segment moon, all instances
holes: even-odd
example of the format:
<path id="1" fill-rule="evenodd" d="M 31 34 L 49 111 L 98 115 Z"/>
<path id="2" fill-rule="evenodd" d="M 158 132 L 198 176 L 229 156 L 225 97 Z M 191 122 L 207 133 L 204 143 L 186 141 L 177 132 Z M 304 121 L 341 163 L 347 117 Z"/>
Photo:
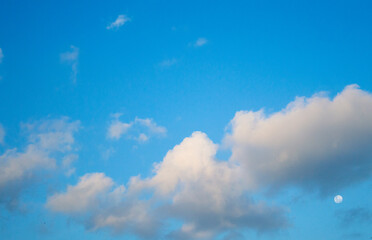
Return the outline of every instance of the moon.
<path id="1" fill-rule="evenodd" d="M 344 198 L 340 195 L 336 195 L 334 198 L 334 202 L 337 204 L 342 203 L 343 199 Z"/>

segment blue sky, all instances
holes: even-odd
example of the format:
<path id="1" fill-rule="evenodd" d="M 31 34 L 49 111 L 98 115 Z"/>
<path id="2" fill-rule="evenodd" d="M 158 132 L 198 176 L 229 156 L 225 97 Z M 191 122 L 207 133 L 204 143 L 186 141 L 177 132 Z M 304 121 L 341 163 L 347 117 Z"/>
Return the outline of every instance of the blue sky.
<path id="1" fill-rule="evenodd" d="M 231 3 L 224 1 L 39 1 L 11 1 L 0 2 L 0 239 L 300 239 L 367 239 L 371 238 L 372 212 L 372 70 L 371 1 L 238 1 Z M 334 203 L 336 194 L 343 197 L 342 203 Z"/>

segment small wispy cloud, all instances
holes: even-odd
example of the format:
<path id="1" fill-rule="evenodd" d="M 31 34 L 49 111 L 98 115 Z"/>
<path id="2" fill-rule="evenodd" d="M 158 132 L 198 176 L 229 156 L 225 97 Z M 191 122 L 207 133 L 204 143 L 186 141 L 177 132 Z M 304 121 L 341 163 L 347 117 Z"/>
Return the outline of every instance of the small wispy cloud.
<path id="1" fill-rule="evenodd" d="M 79 48 L 75 47 L 76 46 L 71 45 L 71 51 L 66 52 L 61 54 L 60 55 L 61 62 L 67 63 L 67 64 L 71 65 L 72 71 L 71 77 L 73 81 L 73 83 L 76 83 L 77 75 L 77 71 L 79 52 Z"/>
<path id="2" fill-rule="evenodd" d="M 120 139 L 123 135 L 127 135 L 128 138 L 135 140 L 140 143 L 146 142 L 153 136 L 164 136 L 167 131 L 165 127 L 157 125 L 157 123 L 152 119 L 148 118 L 144 118 L 144 119 L 136 117 L 133 121 L 126 123 L 119 120 L 120 114 L 115 114 L 111 123 L 108 129 L 107 136 L 108 138 L 116 140 Z"/>
<path id="3" fill-rule="evenodd" d="M 122 15 L 119 15 L 115 21 L 109 24 L 109 25 L 105 28 L 109 30 L 113 29 L 117 29 L 119 28 L 129 21 L 131 21 L 131 19 L 125 15 L 121 14 Z"/>
<path id="4" fill-rule="evenodd" d="M 4 57 L 2 49 L 0 47 L 0 63 L 2 63 L 3 57 Z"/>
<path id="5" fill-rule="evenodd" d="M 177 62 L 177 60 L 173 58 L 174 59 L 167 59 L 159 63 L 158 65 L 163 68 L 167 68 L 172 66 L 176 64 Z"/>
<path id="6" fill-rule="evenodd" d="M 205 38 L 198 38 L 194 44 L 194 47 L 200 47 L 206 44 L 207 44 L 208 40 Z"/>

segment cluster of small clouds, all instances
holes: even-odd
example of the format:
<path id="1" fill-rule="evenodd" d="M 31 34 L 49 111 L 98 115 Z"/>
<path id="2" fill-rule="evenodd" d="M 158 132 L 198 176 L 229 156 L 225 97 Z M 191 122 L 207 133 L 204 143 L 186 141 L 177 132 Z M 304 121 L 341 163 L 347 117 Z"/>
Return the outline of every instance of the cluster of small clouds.
<path id="1" fill-rule="evenodd" d="M 162 162 L 156 163 L 153 170 L 153 176 L 145 178 L 137 176 L 131 178 L 126 188 L 122 185 L 114 184 L 113 180 L 102 173 L 92 173 L 83 176 L 75 186 L 69 186 L 65 193 L 57 193 L 49 197 L 47 206 L 50 210 L 85 219 L 85 226 L 90 229 L 111 229 L 114 233 L 129 232 L 148 238 L 157 236 L 171 218 L 183 222 L 181 227 L 166 234 L 170 239 L 212 239 L 220 233 L 229 231 L 238 236 L 241 229 L 251 229 L 261 232 L 274 231 L 289 227 L 286 207 L 269 204 L 264 201 L 253 201 L 254 194 L 265 189 L 276 192 L 287 187 L 296 187 L 304 191 L 317 192 L 324 196 L 328 196 L 356 182 L 370 178 L 372 171 L 372 95 L 359 89 L 355 84 L 347 87 L 333 99 L 321 94 L 317 94 L 309 98 L 301 97 L 290 103 L 282 111 L 266 116 L 262 110 L 257 112 L 247 111 L 237 112 L 230 124 L 230 129 L 223 142 L 223 147 L 227 146 L 233 151 L 229 161 L 218 161 L 215 156 L 219 146 L 212 142 L 205 133 L 195 132 L 167 153 Z M 131 127 L 133 123 L 125 124 L 117 120 L 110 135 L 117 139 Z M 80 204 L 77 209 L 74 204 Z"/>
<path id="2" fill-rule="evenodd" d="M 73 83 L 76 83 L 77 79 L 78 68 L 79 48 L 76 47 L 72 45 L 70 46 L 71 50 L 60 54 L 60 58 L 61 62 L 65 63 L 71 66 L 71 72 L 72 70 L 71 77 Z"/>
<path id="3" fill-rule="evenodd" d="M 74 150 L 73 148 L 74 140 L 74 134 L 79 128 L 79 121 L 72 122 L 67 118 L 53 119 L 43 120 L 26 124 L 22 124 L 22 130 L 28 134 L 28 143 L 22 151 L 15 148 L 6 150 L 0 157 L 0 203 L 5 205 L 8 209 L 12 210 L 17 209 L 19 196 L 24 189 L 35 181 L 38 175 L 46 171 L 56 169 L 59 165 L 55 155 L 58 153 L 66 159 Z M 70 164 L 64 161 L 64 168 L 70 171 Z"/>
<path id="4" fill-rule="evenodd" d="M 108 129 L 107 136 L 110 139 L 117 140 L 121 138 L 121 137 L 125 135 L 129 138 L 141 143 L 147 142 L 152 136 L 164 136 L 167 131 L 165 127 L 157 125 L 155 121 L 152 119 L 147 118 L 143 119 L 137 117 L 132 121 L 128 123 L 123 122 L 119 120 L 120 114 L 114 114 L 112 120 Z"/>
<path id="5" fill-rule="evenodd" d="M 60 58 L 62 62 L 69 64 L 71 67 L 71 72 L 72 70 L 71 77 L 74 84 L 77 80 L 78 66 L 79 48 L 75 47 L 76 46 L 71 45 L 71 50 L 67 52 L 60 54 Z M 118 29 L 127 23 L 131 21 L 131 18 L 124 14 L 119 14 L 115 21 L 110 23 L 106 28 L 108 30 L 113 30 Z M 167 59 L 159 63 L 158 65 L 163 68 L 168 68 L 176 64 L 177 60 L 174 58 L 170 59 Z M 203 46 L 208 43 L 207 39 L 203 37 L 199 37 L 192 45 L 195 47 L 199 47 Z M 0 64 L 2 61 L 3 56 L 2 51 L 0 47 Z"/>
<path id="6" fill-rule="evenodd" d="M 63 214 L 83 223 L 88 230 L 108 229 L 115 234 L 124 233 L 135 234 L 142 238 L 199 239 L 212 239 L 222 233 L 227 233 L 226 239 L 242 238 L 240 230 L 254 230 L 260 233 L 281 230 L 289 227 L 288 208 L 270 201 L 271 193 L 261 200 L 254 200 L 256 195 L 267 191 L 276 193 L 283 189 L 295 187 L 305 192 L 316 192 L 323 196 L 331 196 L 354 183 L 370 179 L 372 171 L 372 94 L 359 89 L 358 85 L 350 85 L 332 99 L 323 94 L 317 94 L 309 98 L 299 97 L 280 111 L 267 116 L 263 111 L 241 111 L 236 113 L 230 124 L 221 146 L 215 144 L 204 132 L 195 132 L 169 151 L 161 161 L 154 164 L 152 175 L 147 177 L 137 176 L 131 177 L 126 185 L 116 182 L 104 173 L 96 172 L 84 174 L 75 185 L 68 185 L 66 191 L 50 193 L 45 206 L 51 211 Z M 32 184 L 35 174 L 60 167 L 68 176 L 75 171 L 70 165 L 78 158 L 74 151 L 74 135 L 81 124 L 77 121 L 73 122 L 65 118 L 22 124 L 22 128 L 28 135 L 28 144 L 22 152 L 17 149 L 6 150 L 0 157 L 0 202 L 12 210 L 17 204 L 18 195 L 28 184 Z M 157 125 L 152 119 L 135 118 L 132 122 L 125 123 L 119 120 L 121 114 L 115 114 L 108 129 L 107 137 L 116 140 L 124 136 L 139 141 L 147 141 L 150 136 L 166 135 L 166 128 Z M 353 209 L 347 212 L 339 212 L 342 223 L 351 218 L 365 219 L 370 217 L 370 212 L 359 209 Z M 225 161 L 218 160 L 216 156 L 219 149 L 228 147 L 232 152 L 231 157 Z M 168 226 L 175 220 L 182 223 L 180 227 L 175 229 Z M 0 124 L 0 139 L 2 143 L 5 132 Z"/>

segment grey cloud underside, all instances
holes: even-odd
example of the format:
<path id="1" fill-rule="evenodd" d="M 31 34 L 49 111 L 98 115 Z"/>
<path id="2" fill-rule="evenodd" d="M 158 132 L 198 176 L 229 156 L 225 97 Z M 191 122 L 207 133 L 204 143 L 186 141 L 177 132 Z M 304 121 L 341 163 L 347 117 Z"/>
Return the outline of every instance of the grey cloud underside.
<path id="1" fill-rule="evenodd" d="M 50 119 L 22 125 L 23 129 L 29 136 L 27 145 L 23 151 L 16 149 L 8 149 L 0 157 L 0 204 L 4 204 L 9 210 L 16 210 L 19 206 L 19 197 L 23 191 L 40 181 L 46 172 L 56 169 L 58 167 L 59 159 L 52 156 L 56 153 L 65 156 L 73 151 L 72 146 L 74 142 L 73 134 L 79 129 L 79 121 L 71 122 L 65 117 L 60 119 Z"/>
<path id="2" fill-rule="evenodd" d="M 284 110 L 266 117 L 262 111 L 256 112 L 238 112 L 231 122 L 231 132 L 225 139 L 225 143 L 232 147 L 231 161 L 241 164 L 249 177 L 246 182 L 252 188 L 266 186 L 270 187 L 273 192 L 289 186 L 295 186 L 305 190 L 319 191 L 323 196 L 333 194 L 337 191 L 356 182 L 364 180 L 370 177 L 372 172 L 372 95 L 361 90 L 356 85 L 352 85 L 347 87 L 332 100 L 319 94 L 309 98 L 298 98 L 287 106 Z"/>
<path id="3" fill-rule="evenodd" d="M 287 226 L 286 213 L 281 207 L 268 205 L 263 202 L 254 202 L 244 195 L 244 189 L 241 189 L 238 183 L 239 169 L 225 162 L 218 162 L 215 158 L 217 147 L 204 133 L 195 132 L 192 136 L 184 139 L 182 143 L 170 150 L 162 162 L 155 166 L 153 177 L 143 179 L 138 176 L 132 178 L 128 184 L 128 189 L 124 190 L 124 186 L 116 186 L 101 192 L 96 184 L 85 187 L 87 181 L 92 183 L 97 176 L 101 178 L 100 182 L 111 182 L 110 178 L 100 173 L 89 174 L 82 177 L 78 184 L 74 186 L 69 186 L 66 192 L 51 196 L 48 200 L 47 207 L 53 211 L 60 212 L 79 218 L 86 216 L 85 225 L 90 229 L 109 228 L 115 233 L 128 232 L 150 239 L 161 234 L 169 219 L 178 219 L 184 223 L 180 229 L 168 234 L 168 238 L 177 239 L 189 238 L 196 239 L 210 239 L 220 232 L 230 229 L 254 229 L 258 231 L 274 231 Z M 78 188 L 91 194 L 85 194 L 87 200 L 75 192 Z M 77 201 L 86 203 L 75 211 L 74 207 Z M 87 211 L 80 212 L 81 208 Z"/>
<path id="4" fill-rule="evenodd" d="M 338 210 L 335 215 L 339 220 L 340 225 L 343 227 L 349 227 L 353 225 L 351 224 L 358 224 L 356 225 L 365 224 L 372 224 L 372 213 L 368 208 L 362 207 L 356 207 L 351 209 L 343 210 Z"/>
<path id="5" fill-rule="evenodd" d="M 87 228 L 95 230 L 105 228 L 117 233 L 132 233 L 148 239 L 166 236 L 171 239 L 214 239 L 218 234 L 245 229 L 261 232 L 277 231 L 290 226 L 287 217 L 288 213 L 285 207 L 267 203 L 263 200 L 259 202 L 252 200 L 257 193 L 262 193 L 263 188 L 275 191 L 289 187 L 295 186 L 305 191 L 316 191 L 325 196 L 357 182 L 371 178 L 372 136 L 372 94 L 360 90 L 356 85 L 347 87 L 333 99 L 318 94 L 310 98 L 298 98 L 281 111 L 268 116 L 262 112 L 238 112 L 231 122 L 230 129 L 222 143 L 232 149 L 232 157 L 227 161 L 217 161 L 216 156 L 219 147 L 210 140 L 205 133 L 195 132 L 168 152 L 162 161 L 154 165 L 153 176 L 146 178 L 138 176 L 132 177 L 126 186 L 118 185 L 102 173 L 95 173 L 84 175 L 76 185 L 68 187 L 66 192 L 56 194 L 48 198 L 47 207 L 52 211 L 63 213 L 79 219 L 83 219 Z M 179 229 L 164 231 L 171 220 L 177 220 L 182 223 Z M 85 184 L 94 181 L 110 183 L 105 188 L 97 188 L 97 184 Z M 77 211 L 71 206 L 82 198 L 84 205 Z M 75 192 L 80 191 L 80 195 Z"/>

